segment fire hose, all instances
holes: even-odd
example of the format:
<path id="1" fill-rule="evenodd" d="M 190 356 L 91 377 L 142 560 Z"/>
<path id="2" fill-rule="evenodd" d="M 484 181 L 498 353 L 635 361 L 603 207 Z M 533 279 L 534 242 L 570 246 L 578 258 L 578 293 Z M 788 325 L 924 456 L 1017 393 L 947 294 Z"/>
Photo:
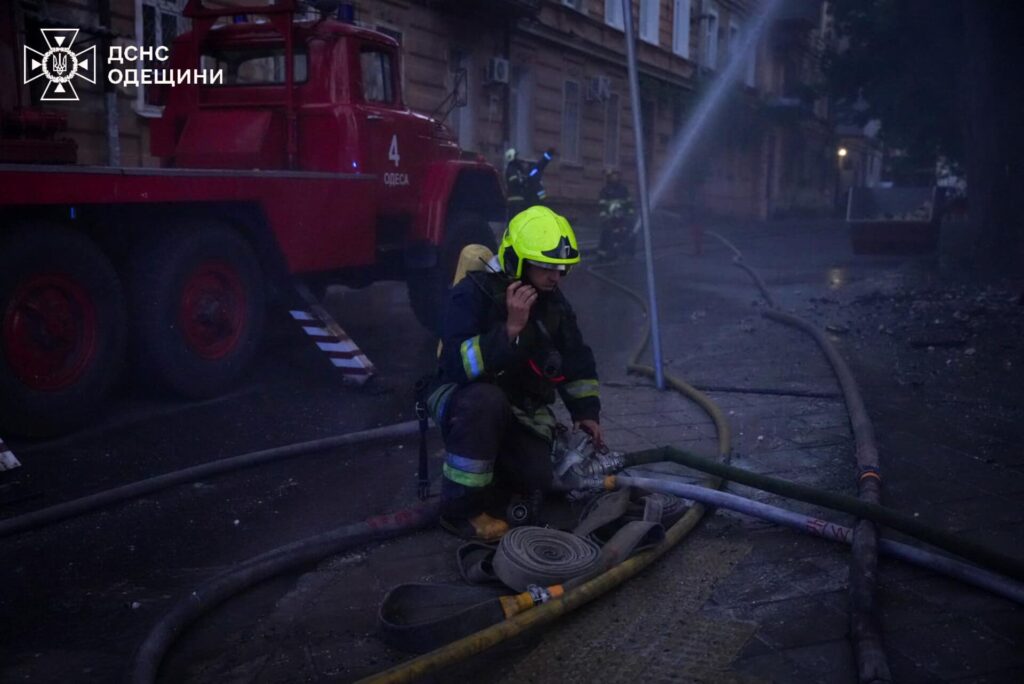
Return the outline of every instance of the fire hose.
<path id="1" fill-rule="evenodd" d="M 666 531 L 664 542 L 614 565 L 594 578 L 584 577 L 546 588 L 544 592 L 528 591 L 500 602 L 505 618 L 432 652 L 374 676 L 367 681 L 382 682 L 411 681 L 480 652 L 507 639 L 550 622 L 597 597 L 631 577 L 670 549 L 692 530 L 703 514 L 705 508 L 699 502 Z M 285 547 L 243 565 L 238 572 L 214 582 L 211 590 L 196 592 L 194 606 L 174 611 L 153 631 L 163 636 L 149 638 L 133 664 L 134 682 L 152 681 L 164 653 L 175 637 L 191 620 L 229 596 L 265 578 L 297 566 L 288 561 L 289 550 Z M 720 411 L 707 397 L 680 380 L 666 376 L 669 384 L 698 403 L 712 416 L 719 434 L 719 455 L 727 461 L 729 450 L 729 429 Z M 334 546 L 320 544 L 320 537 L 300 543 L 309 549 L 318 549 L 318 555 L 311 551 L 303 555 L 302 563 L 307 563 L 377 537 L 360 533 L 335 535 Z M 395 527 L 381 532 L 388 535 L 399 534 L 428 523 L 433 513 L 400 520 L 395 516 Z M 646 335 L 637 348 L 628 366 L 631 372 L 653 376 L 653 369 L 636 363 L 649 341 Z M 995 588 L 998 582 L 987 588 L 1019 601 L 1022 593 L 1018 586 Z M 644 305 L 639 295 L 588 269 L 591 274 L 614 285 Z M 819 523 L 810 524 L 806 517 L 799 523 L 805 531 Z M 721 480 L 711 479 L 708 483 L 717 487 Z M 841 529 L 835 525 L 823 528 L 834 531 Z M 919 550 L 909 547 L 908 557 Z M 841 537 L 842 532 L 835 532 L 832 538 Z M 701 495 L 710 490 L 703 486 Z M 675 454 L 666 453 L 672 461 Z"/>

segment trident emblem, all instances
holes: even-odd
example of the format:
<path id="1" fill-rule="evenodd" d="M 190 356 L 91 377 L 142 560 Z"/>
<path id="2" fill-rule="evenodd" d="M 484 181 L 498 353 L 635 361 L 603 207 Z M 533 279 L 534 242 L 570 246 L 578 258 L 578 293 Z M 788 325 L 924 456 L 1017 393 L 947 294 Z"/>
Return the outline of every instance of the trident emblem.
<path id="1" fill-rule="evenodd" d="M 47 47 L 46 52 L 41 52 L 25 45 L 24 49 L 23 82 L 27 84 L 41 77 L 45 77 L 48 82 L 41 97 L 41 101 L 79 101 L 78 94 L 72 81 L 79 77 L 90 83 L 96 83 L 96 45 L 76 53 L 71 49 L 78 33 L 78 29 L 40 29 Z"/>
<path id="2" fill-rule="evenodd" d="M 57 76 L 62 76 L 67 70 L 68 55 L 65 53 L 58 53 L 53 55 L 52 70 Z"/>

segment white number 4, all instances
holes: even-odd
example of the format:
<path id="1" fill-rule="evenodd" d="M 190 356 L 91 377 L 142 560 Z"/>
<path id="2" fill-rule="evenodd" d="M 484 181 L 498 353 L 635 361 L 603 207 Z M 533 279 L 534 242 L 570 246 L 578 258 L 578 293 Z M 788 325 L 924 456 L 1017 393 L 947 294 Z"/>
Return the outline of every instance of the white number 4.
<path id="1" fill-rule="evenodd" d="M 399 165 L 400 161 L 399 149 L 398 148 L 397 134 L 394 134 L 391 140 L 388 155 L 388 159 L 393 162 L 396 167 Z"/>

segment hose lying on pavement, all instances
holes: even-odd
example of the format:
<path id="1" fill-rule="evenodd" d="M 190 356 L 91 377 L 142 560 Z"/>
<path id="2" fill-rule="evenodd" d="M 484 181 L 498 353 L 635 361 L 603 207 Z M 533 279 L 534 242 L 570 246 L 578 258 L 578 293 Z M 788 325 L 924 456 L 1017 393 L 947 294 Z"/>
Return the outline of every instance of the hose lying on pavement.
<path id="1" fill-rule="evenodd" d="M 224 473 L 264 464 L 286 458 L 369 441 L 409 436 L 418 432 L 419 425 L 416 420 L 381 427 L 348 433 L 249 453 L 171 472 L 111 489 L 15 517 L 0 521 L 0 538 L 41 527 L 118 503 L 177 485 L 204 479 Z"/>
<path id="2" fill-rule="evenodd" d="M 734 253 L 733 263 L 749 274 L 770 308 L 762 314 L 771 319 L 799 329 L 813 337 L 828 359 L 842 390 L 854 438 L 857 467 L 857 485 L 858 497 L 867 503 L 880 504 L 882 479 L 873 428 L 862 399 L 859 388 L 849 368 L 838 352 L 817 327 L 798 317 L 780 312 L 770 292 L 758 273 L 744 262 L 742 253 L 727 239 L 715 232 L 708 231 Z M 857 655 L 859 680 L 863 682 L 891 682 L 891 675 L 882 642 L 881 629 L 875 603 L 875 584 L 878 550 L 878 532 L 869 520 L 859 520 L 854 530 L 850 570 L 850 606 L 851 640 Z"/>
<path id="3" fill-rule="evenodd" d="M 134 684 L 150 684 L 155 681 L 166 652 L 185 628 L 203 614 L 232 596 L 269 578 L 366 543 L 400 535 L 434 524 L 438 513 L 437 503 L 417 505 L 392 514 L 372 517 L 311 538 L 283 546 L 244 562 L 233 569 L 208 581 L 195 590 L 183 601 L 178 604 L 155 625 L 137 651 L 130 667 L 128 681 Z"/>
<path id="4" fill-rule="evenodd" d="M 834 510 L 845 512 L 904 533 L 1020 581 L 1024 581 L 1024 561 L 991 549 L 976 542 L 927 525 L 915 518 L 892 509 L 848 496 L 818 489 L 742 469 L 672 447 L 664 447 L 629 453 L 627 463 L 634 465 L 669 461 L 742 484 Z"/>
<path id="5" fill-rule="evenodd" d="M 732 510 L 824 538 L 851 544 L 853 537 L 853 529 L 814 517 L 801 514 L 733 494 L 696 485 L 659 478 L 641 477 L 629 474 L 606 477 L 606 488 L 637 487 L 645 490 L 669 494 Z M 881 550 L 896 558 L 946 575 L 989 591 L 1024 605 L 1024 585 L 978 567 L 909 545 L 881 538 L 879 545 Z"/>

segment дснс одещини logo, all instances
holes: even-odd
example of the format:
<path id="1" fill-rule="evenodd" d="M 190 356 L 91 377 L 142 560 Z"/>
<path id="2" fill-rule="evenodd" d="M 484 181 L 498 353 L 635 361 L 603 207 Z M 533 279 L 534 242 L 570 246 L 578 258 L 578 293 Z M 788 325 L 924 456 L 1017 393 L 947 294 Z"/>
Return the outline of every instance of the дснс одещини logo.
<path id="1" fill-rule="evenodd" d="M 27 84 L 41 77 L 45 77 L 49 81 L 41 97 L 41 101 L 79 101 L 78 94 L 73 85 L 74 78 L 81 78 L 90 83 L 96 83 L 96 45 L 76 53 L 71 49 L 78 33 L 78 29 L 44 29 L 40 31 L 48 49 L 45 53 L 36 50 L 26 45 L 24 49 L 24 83 Z"/>

